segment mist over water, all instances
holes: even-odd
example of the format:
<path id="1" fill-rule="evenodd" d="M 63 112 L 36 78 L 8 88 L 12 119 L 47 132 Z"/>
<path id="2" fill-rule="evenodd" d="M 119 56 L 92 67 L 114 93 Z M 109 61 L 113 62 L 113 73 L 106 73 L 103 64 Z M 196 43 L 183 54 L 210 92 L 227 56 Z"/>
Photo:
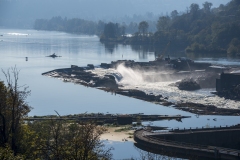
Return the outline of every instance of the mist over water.
<path id="1" fill-rule="evenodd" d="M 123 64 L 121 64 L 117 67 L 116 71 L 122 75 L 122 79 L 118 82 L 121 83 L 130 85 L 134 85 L 144 83 L 144 79 L 143 77 L 144 75 L 138 71 L 136 71 L 130 68 L 126 68 Z"/>
<path id="2" fill-rule="evenodd" d="M 239 102 L 219 97 L 211 93 L 215 91 L 215 88 L 206 88 L 195 91 L 188 91 L 180 90 L 173 84 L 176 82 L 181 80 L 181 76 L 179 79 L 174 79 L 170 77 L 167 73 L 172 73 L 167 71 L 158 71 L 154 70 L 149 72 L 138 69 L 134 69 L 126 67 L 122 63 L 115 69 L 104 69 L 98 68 L 92 71 L 95 73 L 102 76 L 105 74 L 117 75 L 121 75 L 122 78 L 116 82 L 122 87 L 119 88 L 126 89 L 137 89 L 143 91 L 148 94 L 161 95 L 168 98 L 168 101 L 175 103 L 191 102 L 204 104 L 209 105 L 214 105 L 220 108 L 226 108 L 239 109 L 240 107 Z M 164 77 L 161 76 L 164 75 Z"/>
<path id="3" fill-rule="evenodd" d="M 122 77 L 121 81 L 118 82 L 120 83 L 132 85 L 130 84 L 134 84 L 133 85 L 146 83 L 153 82 L 173 82 L 178 80 L 179 79 L 174 79 L 170 76 L 168 75 L 173 73 L 173 71 L 171 70 L 154 70 L 154 69 L 146 71 L 139 68 L 133 68 L 135 69 L 129 68 L 124 66 L 124 64 L 120 64 L 116 69 L 117 72 L 122 75 Z"/>

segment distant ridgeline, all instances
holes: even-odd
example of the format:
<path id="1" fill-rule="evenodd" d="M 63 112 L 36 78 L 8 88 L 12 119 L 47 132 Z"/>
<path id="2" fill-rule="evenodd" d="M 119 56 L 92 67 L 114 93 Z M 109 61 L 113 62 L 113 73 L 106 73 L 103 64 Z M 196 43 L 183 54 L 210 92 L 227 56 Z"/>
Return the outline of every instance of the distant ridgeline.
<path id="1" fill-rule="evenodd" d="M 225 6 L 221 5 L 217 8 L 211 9 L 213 3 L 205 2 L 202 8 L 197 4 L 191 4 L 188 8 L 186 12 L 180 15 L 176 10 L 172 11 L 170 16 L 160 16 L 156 26 L 158 30 L 154 33 L 147 32 L 148 28 L 148 24 L 144 21 L 138 24 L 138 32 L 131 36 L 118 36 L 117 31 L 113 32 L 114 29 L 108 25 L 105 25 L 105 28 L 100 40 L 103 42 L 113 42 L 111 41 L 127 44 L 151 45 L 156 46 L 166 46 L 170 41 L 172 46 L 190 53 L 226 53 L 230 56 L 240 55 L 240 0 L 232 0 Z"/>

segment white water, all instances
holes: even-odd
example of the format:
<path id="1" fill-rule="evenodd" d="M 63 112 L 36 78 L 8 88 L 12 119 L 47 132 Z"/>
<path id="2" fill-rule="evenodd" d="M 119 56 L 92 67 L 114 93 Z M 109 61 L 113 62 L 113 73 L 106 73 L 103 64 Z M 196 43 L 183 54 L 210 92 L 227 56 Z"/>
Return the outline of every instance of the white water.
<path id="1" fill-rule="evenodd" d="M 125 84 L 125 85 L 127 84 L 131 86 L 134 85 L 138 85 L 144 83 L 144 79 L 143 74 L 142 74 L 138 71 L 134 71 L 133 69 L 124 67 L 124 65 L 122 64 L 117 67 L 117 72 L 122 75 L 122 79 L 120 81 L 121 84 Z"/>
<path id="2" fill-rule="evenodd" d="M 119 85 L 120 85 L 122 89 L 137 89 L 143 91 L 148 94 L 161 95 L 168 98 L 168 101 L 175 102 L 173 103 L 184 102 L 191 102 L 204 104 L 209 105 L 214 105 L 217 107 L 221 108 L 225 108 L 240 109 L 240 104 L 238 101 L 230 100 L 223 98 L 217 96 L 213 94 L 210 93 L 216 90 L 213 88 L 206 89 L 202 89 L 195 91 L 186 91 L 180 90 L 175 86 L 169 84 L 171 84 L 176 82 L 180 80 L 181 79 L 168 79 L 168 81 L 162 81 L 161 77 L 159 77 L 159 73 L 156 71 L 150 72 L 146 72 L 139 70 L 132 70 L 134 69 L 124 67 L 124 65 L 119 65 L 116 70 L 114 69 L 104 69 L 98 68 L 93 71 L 95 73 L 102 76 L 105 74 L 109 74 L 116 75 L 121 74 L 123 78 L 119 81 L 117 81 Z"/>
<path id="3" fill-rule="evenodd" d="M 19 33 L 13 32 L 15 33 L 6 33 L 9 35 L 22 36 L 27 36 L 29 34 Z"/>

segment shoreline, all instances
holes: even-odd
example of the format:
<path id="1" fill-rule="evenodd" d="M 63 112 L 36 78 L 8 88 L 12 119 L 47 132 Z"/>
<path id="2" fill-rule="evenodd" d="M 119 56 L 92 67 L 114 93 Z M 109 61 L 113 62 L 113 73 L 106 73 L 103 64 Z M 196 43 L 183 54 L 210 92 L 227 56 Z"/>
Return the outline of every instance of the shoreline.
<path id="1" fill-rule="evenodd" d="M 112 75 L 105 75 L 102 77 L 90 71 L 94 68 L 84 67 L 73 66 L 72 64 L 71 68 L 68 68 L 58 69 L 42 73 L 42 75 L 61 79 L 65 82 L 70 82 L 102 90 L 108 92 L 112 92 L 112 93 L 130 97 L 138 99 L 157 104 L 165 106 L 170 106 L 174 108 L 192 113 L 199 115 L 226 115 L 239 116 L 240 114 L 240 109 L 221 108 L 216 106 L 212 104 L 211 105 L 191 102 L 188 102 L 174 103 L 168 100 L 169 99 L 160 95 L 146 94 L 146 93 L 138 89 L 126 89 L 118 88 L 118 84 L 117 86 L 115 79 Z M 92 83 L 92 81 L 94 81 L 97 83 Z"/>
<path id="2" fill-rule="evenodd" d="M 123 128 L 124 128 L 124 126 L 122 127 L 106 127 L 107 130 L 106 133 L 102 134 L 100 138 L 102 140 L 113 141 L 122 142 L 131 141 L 129 142 L 134 142 L 133 136 L 134 130 L 127 130 L 117 131 L 115 130 L 119 130 Z"/>

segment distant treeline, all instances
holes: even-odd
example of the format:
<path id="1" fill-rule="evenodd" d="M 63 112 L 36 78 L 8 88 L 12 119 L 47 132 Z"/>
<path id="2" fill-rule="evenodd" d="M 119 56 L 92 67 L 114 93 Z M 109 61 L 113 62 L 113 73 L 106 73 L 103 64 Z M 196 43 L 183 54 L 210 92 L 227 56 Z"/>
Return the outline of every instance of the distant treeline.
<path id="1" fill-rule="evenodd" d="M 154 33 L 147 32 L 148 28 L 148 24 L 144 21 L 139 23 L 138 27 L 138 31 L 131 37 L 122 36 L 116 37 L 116 34 L 110 30 L 106 31 L 106 28 L 109 24 L 105 26 L 104 34 L 102 35 L 100 40 L 103 42 L 113 41 L 126 44 L 152 45 L 159 46 L 166 46 L 170 41 L 172 47 L 180 48 L 185 49 L 186 52 L 203 53 L 227 53 L 231 56 L 240 55 L 240 2 L 239 0 L 232 0 L 226 5 L 221 5 L 217 8 L 212 8 L 212 3 L 208 2 L 204 2 L 201 10 L 199 5 L 194 3 L 187 8 L 186 12 L 181 15 L 175 10 L 171 12 L 171 16 L 160 16 L 156 26 L 158 30 Z"/>
<path id="2" fill-rule="evenodd" d="M 58 16 L 59 17 L 54 17 L 49 20 L 45 19 L 39 19 L 35 20 L 34 27 L 34 29 L 39 30 L 40 30 L 61 31 L 71 33 L 88 34 L 93 35 L 93 34 L 97 35 L 101 35 L 103 33 L 106 23 L 102 21 L 100 21 L 96 22 L 77 18 L 69 19 Z M 132 22 L 128 24 L 123 23 L 121 24 L 117 24 L 119 23 L 114 24 L 117 28 L 121 29 L 121 33 L 125 34 L 126 33 L 134 33 L 138 31 L 138 23 L 134 22 Z M 153 21 L 148 21 L 150 27 L 149 27 L 152 31 L 156 31 L 156 25 Z"/>
<path id="3" fill-rule="evenodd" d="M 89 35 L 96 34 L 100 34 L 104 28 L 105 23 L 101 21 L 98 22 L 98 23 L 91 21 L 75 18 L 71 19 L 63 18 L 59 16 L 58 17 L 54 17 L 49 20 L 45 19 L 37 19 L 34 24 L 34 29 L 39 30 L 61 31 L 66 32 L 72 33 L 91 34 Z"/>

